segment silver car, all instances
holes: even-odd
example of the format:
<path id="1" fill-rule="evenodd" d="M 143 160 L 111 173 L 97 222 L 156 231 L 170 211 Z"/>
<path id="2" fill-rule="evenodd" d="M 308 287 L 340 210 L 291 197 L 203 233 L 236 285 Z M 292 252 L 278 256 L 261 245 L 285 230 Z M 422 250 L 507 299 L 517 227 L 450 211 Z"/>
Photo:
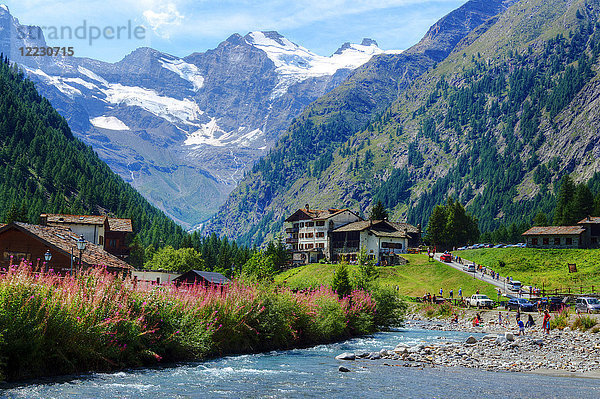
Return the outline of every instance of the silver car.
<path id="1" fill-rule="evenodd" d="M 576 299 L 576 303 L 575 306 L 577 311 L 581 312 L 592 313 L 600 311 L 600 302 L 597 298 L 591 297 L 581 297 Z"/>

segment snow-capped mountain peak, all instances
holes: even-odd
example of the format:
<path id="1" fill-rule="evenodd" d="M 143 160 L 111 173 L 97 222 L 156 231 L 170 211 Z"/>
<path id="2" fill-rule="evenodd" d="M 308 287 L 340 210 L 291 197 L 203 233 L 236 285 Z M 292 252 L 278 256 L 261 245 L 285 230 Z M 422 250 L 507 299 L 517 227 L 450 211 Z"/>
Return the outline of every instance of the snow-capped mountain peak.
<path id="1" fill-rule="evenodd" d="M 341 47 L 330 57 L 318 55 L 292 42 L 276 32 L 259 32 L 249 32 L 244 38 L 248 44 L 265 52 L 268 57 L 274 64 L 279 77 L 279 82 L 271 97 L 276 98 L 284 94 L 291 85 L 310 78 L 333 75 L 340 69 L 355 69 L 368 61 L 375 55 L 383 53 L 374 40 L 364 38 L 361 44 L 346 43 Z"/>

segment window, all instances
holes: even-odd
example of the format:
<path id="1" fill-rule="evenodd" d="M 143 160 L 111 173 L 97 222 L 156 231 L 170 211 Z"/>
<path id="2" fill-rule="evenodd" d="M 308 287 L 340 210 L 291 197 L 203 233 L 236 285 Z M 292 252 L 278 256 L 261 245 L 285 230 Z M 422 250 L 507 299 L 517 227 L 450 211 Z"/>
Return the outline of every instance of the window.
<path id="1" fill-rule="evenodd" d="M 299 244 L 299 249 L 302 250 L 304 249 L 304 245 L 303 244 Z"/>
<path id="2" fill-rule="evenodd" d="M 306 233 L 306 238 L 312 238 L 313 237 L 313 233 Z"/>
<path id="3" fill-rule="evenodd" d="M 573 243 L 573 241 L 571 237 L 567 237 L 566 239 L 565 237 L 565 244 L 568 245 L 572 245 Z"/>
<path id="4" fill-rule="evenodd" d="M 306 227 L 312 227 L 314 226 L 314 222 L 307 222 L 306 225 Z"/>
<path id="5" fill-rule="evenodd" d="M 318 243 L 317 246 L 319 248 L 324 248 L 324 243 Z"/>
<path id="6" fill-rule="evenodd" d="M 317 221 L 316 224 L 316 226 L 323 226 L 325 225 L 325 221 Z"/>
<path id="7" fill-rule="evenodd" d="M 317 232 L 316 235 L 317 238 L 323 238 L 325 236 L 324 232 Z"/>
<path id="8" fill-rule="evenodd" d="M 104 238 L 103 236 L 99 236 L 99 240 L 98 244 L 102 246 L 104 245 Z"/>
<path id="9" fill-rule="evenodd" d="M 116 239 L 109 239 L 109 244 L 110 248 L 117 248 L 118 242 L 118 240 Z"/>
<path id="10" fill-rule="evenodd" d="M 313 244 L 306 244 L 306 249 L 311 249 L 315 246 Z"/>
<path id="11" fill-rule="evenodd" d="M 559 246 L 560 245 L 561 239 L 559 238 L 554 238 L 554 244 L 555 246 Z"/>
<path id="12" fill-rule="evenodd" d="M 294 230 L 295 229 L 299 228 L 299 224 L 298 223 L 294 223 L 293 226 Z"/>
<path id="13" fill-rule="evenodd" d="M 547 245 L 545 246 L 549 245 L 549 238 L 543 238 L 543 245 Z"/>
<path id="14" fill-rule="evenodd" d="M 299 238 L 304 238 L 304 233 L 299 233 Z"/>
<path id="15" fill-rule="evenodd" d="M 534 246 L 538 245 L 538 239 L 536 238 L 532 238 L 531 241 L 531 245 L 535 245 Z"/>

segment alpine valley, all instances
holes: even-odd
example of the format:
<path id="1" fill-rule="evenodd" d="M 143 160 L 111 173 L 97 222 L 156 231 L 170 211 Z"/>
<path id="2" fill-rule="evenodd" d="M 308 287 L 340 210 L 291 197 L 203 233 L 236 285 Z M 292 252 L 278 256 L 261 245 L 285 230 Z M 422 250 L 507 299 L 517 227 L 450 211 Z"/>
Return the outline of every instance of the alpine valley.
<path id="1" fill-rule="evenodd" d="M 401 54 L 378 56 L 356 70 L 340 85 L 310 105 L 294 121 L 269 154 L 254 166 L 206 228 L 246 242 L 259 243 L 280 233 L 284 218 L 308 202 L 312 208 L 348 207 L 363 214 L 379 199 L 391 211 L 390 218 L 425 225 L 434 205 L 444 203 L 448 195 L 459 199 L 477 219 L 482 232 L 513 224 L 528 225 L 536 213 L 552 214 L 560 179 L 568 174 L 577 182 L 591 182 L 593 191 L 599 190 L 600 153 L 598 100 L 600 93 L 598 76 L 600 45 L 600 3 L 595 0 L 523 0 L 519 1 L 471 0 L 436 23 L 419 43 Z"/>
<path id="2" fill-rule="evenodd" d="M 45 46 L 43 31 L 35 27 L 21 25 L 4 5 L 0 10 L 0 51 L 19 64 L 38 89 L 67 120 L 75 135 L 93 148 L 108 165 L 150 201 L 183 226 L 194 228 L 214 214 L 243 176 L 245 171 L 270 149 L 280 135 L 308 104 L 341 83 L 353 70 L 383 52 L 372 39 L 364 39 L 361 44 L 344 43 L 331 57 L 320 56 L 288 40 L 276 32 L 253 32 L 243 36 L 233 34 L 215 49 L 180 58 L 148 48 L 139 48 L 115 64 L 86 58 L 72 57 L 23 57 L 19 48 L 25 46 Z"/>

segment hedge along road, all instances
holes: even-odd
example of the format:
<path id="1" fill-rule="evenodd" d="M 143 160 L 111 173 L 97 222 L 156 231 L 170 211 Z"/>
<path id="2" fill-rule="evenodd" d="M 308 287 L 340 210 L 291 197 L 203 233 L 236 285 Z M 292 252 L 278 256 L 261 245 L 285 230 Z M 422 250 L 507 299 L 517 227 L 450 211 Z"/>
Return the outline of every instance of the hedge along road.
<path id="1" fill-rule="evenodd" d="M 484 274 L 480 272 L 473 273 L 465 271 L 463 267 L 474 263 L 463 258 L 464 264 L 461 264 L 454 261 L 450 262 L 445 262 L 440 259 L 442 253 L 436 253 L 434 256 L 435 259 L 441 263 L 445 264 L 458 270 L 469 275 L 473 276 L 477 279 L 484 282 L 488 283 L 500 289 L 503 295 L 509 298 L 514 298 L 519 297 L 513 292 L 509 291 L 506 282 L 506 276 L 499 276 L 498 280 L 494 279 L 488 274 Z M 522 294 L 522 297 L 531 298 L 528 292 Z"/>

